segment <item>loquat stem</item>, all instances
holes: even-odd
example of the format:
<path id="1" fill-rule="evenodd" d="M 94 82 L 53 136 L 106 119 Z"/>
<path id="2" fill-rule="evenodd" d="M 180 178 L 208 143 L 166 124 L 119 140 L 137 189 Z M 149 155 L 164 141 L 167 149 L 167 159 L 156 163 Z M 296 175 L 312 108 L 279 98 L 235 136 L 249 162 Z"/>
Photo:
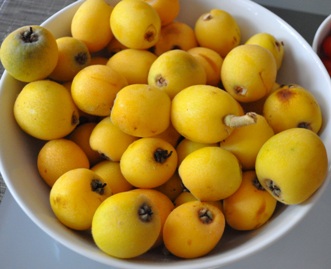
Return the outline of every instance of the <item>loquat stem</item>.
<path id="1" fill-rule="evenodd" d="M 257 120 L 257 114 L 254 112 L 249 112 L 244 115 L 239 116 L 230 114 L 224 117 L 224 124 L 227 126 L 232 128 L 244 126 L 248 125 L 255 124 Z"/>

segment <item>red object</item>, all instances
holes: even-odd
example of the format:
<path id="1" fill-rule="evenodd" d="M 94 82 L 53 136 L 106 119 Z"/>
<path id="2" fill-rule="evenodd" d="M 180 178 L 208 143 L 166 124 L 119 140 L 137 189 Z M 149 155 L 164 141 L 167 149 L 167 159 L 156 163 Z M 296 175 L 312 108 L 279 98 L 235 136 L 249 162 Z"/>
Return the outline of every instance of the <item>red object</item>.
<path id="1" fill-rule="evenodd" d="M 323 56 L 322 61 L 328 72 L 331 77 L 331 58 L 325 57 L 324 58 Z"/>
<path id="2" fill-rule="evenodd" d="M 322 47 L 323 53 L 327 56 L 331 58 L 331 35 L 328 36 L 324 39 L 322 43 Z"/>

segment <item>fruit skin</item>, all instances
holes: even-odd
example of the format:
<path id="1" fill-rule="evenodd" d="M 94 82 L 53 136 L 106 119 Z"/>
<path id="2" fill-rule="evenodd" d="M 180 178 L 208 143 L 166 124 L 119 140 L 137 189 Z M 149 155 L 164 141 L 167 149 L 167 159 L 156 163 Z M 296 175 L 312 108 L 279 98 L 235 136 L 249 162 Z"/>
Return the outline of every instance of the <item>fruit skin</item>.
<path id="1" fill-rule="evenodd" d="M 277 66 L 277 69 L 280 69 L 284 56 L 284 43 L 277 40 L 272 34 L 264 32 L 260 32 L 260 33 L 255 34 L 248 39 L 245 44 L 254 44 L 259 45 L 267 49 L 272 53 L 275 58 Z"/>
<path id="2" fill-rule="evenodd" d="M 90 164 L 85 152 L 81 149 L 79 145 L 72 141 L 67 139 L 61 138 L 63 139 L 58 139 L 50 140 L 44 144 L 38 154 L 37 161 L 37 165 L 39 173 L 45 182 L 51 187 L 53 186 L 56 180 L 66 172 L 73 169 L 78 168 L 89 168 Z"/>
<path id="3" fill-rule="evenodd" d="M 180 141 L 181 142 L 177 145 L 176 149 L 178 157 L 178 166 L 183 161 L 185 157 L 194 151 L 201 148 L 208 146 L 218 146 L 218 144 L 216 143 L 210 144 L 204 143 L 200 143 L 192 141 L 188 139 L 184 138 L 184 139 Z"/>
<path id="4" fill-rule="evenodd" d="M 322 125 L 323 118 L 320 106 L 313 94 L 303 87 L 296 84 L 289 84 L 282 86 L 267 97 L 263 107 L 263 114 L 269 124 L 273 129 L 275 133 L 291 128 L 299 127 L 306 128 L 318 133 Z"/>
<path id="5" fill-rule="evenodd" d="M 235 128 L 231 134 L 224 140 L 220 142 L 220 146 L 225 149 L 233 153 L 238 159 L 241 164 L 243 170 L 247 170 L 254 169 L 255 165 L 256 157 L 261 147 L 268 139 L 274 135 L 274 131 L 263 116 L 257 114 L 257 119 L 255 124 L 239 127 L 241 128 Z"/>
<path id="6" fill-rule="evenodd" d="M 177 171 L 176 171 L 171 178 L 161 185 L 155 188 L 156 190 L 161 192 L 167 196 L 171 201 L 175 201 L 176 198 L 183 192 L 184 188 L 180 177 Z"/>
<path id="7" fill-rule="evenodd" d="M 178 132 L 173 126 L 171 123 L 170 123 L 167 129 L 161 133 L 151 137 L 160 138 L 168 142 L 174 147 L 176 147 L 178 144 L 181 138 L 181 136 Z"/>
<path id="8" fill-rule="evenodd" d="M 164 224 L 168 216 L 174 208 L 175 207 L 171 200 L 164 194 L 157 190 L 153 189 L 144 189 L 138 188 L 140 189 L 134 189 L 133 192 L 141 193 L 142 194 L 146 195 L 157 208 L 160 217 L 161 223 L 161 228 L 159 236 L 153 246 L 154 247 L 160 246 L 163 242 L 163 235 L 162 231 L 164 226 Z"/>
<path id="9" fill-rule="evenodd" d="M 214 86 L 218 86 L 220 83 L 220 72 L 222 67 L 223 61 L 223 59 L 218 53 L 211 49 L 203 47 L 196 47 L 189 49 L 187 52 L 194 56 L 202 65 L 204 68 L 206 72 L 207 79 L 206 80 L 206 84 L 209 85 Z"/>
<path id="10" fill-rule="evenodd" d="M 109 116 L 116 95 L 123 87 L 127 86 L 128 83 L 124 76 L 114 70 L 110 67 L 105 65 L 92 65 L 87 67 L 86 67 L 77 73 L 72 82 L 71 89 L 72 98 L 79 109 L 88 114 L 98 116 Z"/>
<path id="11" fill-rule="evenodd" d="M 130 144 L 121 157 L 120 164 L 121 172 L 129 183 L 138 188 L 154 188 L 163 184 L 172 177 L 176 170 L 177 166 L 177 154 L 175 148 L 167 142 L 159 138 L 141 138 Z"/>
<path id="12" fill-rule="evenodd" d="M 223 118 L 229 114 L 238 115 L 242 115 L 242 109 L 235 99 L 228 93 L 216 87 L 208 85 L 195 85 L 186 88 L 176 95 L 172 101 L 171 114 L 171 121 L 176 130 L 184 137 L 192 141 L 200 143 L 216 143 L 221 141 L 231 134 L 233 128 L 225 125 Z"/>
<path id="13" fill-rule="evenodd" d="M 150 68 L 151 64 L 156 60 L 157 56 L 151 52 L 146 50 L 130 49 L 123 49 L 114 55 L 108 60 L 107 65 L 116 71 L 124 76 L 129 84 L 147 84 L 148 73 Z"/>
<path id="14" fill-rule="evenodd" d="M 81 41 L 72 37 L 66 36 L 68 37 L 63 37 L 56 39 L 57 44 L 58 48 L 58 60 L 56 65 L 52 73 L 48 77 L 52 79 L 60 82 L 64 82 L 71 81 L 78 72 L 85 67 L 89 65 L 91 58 L 91 56 L 87 47 L 84 42 Z"/>
<path id="15" fill-rule="evenodd" d="M 179 174 L 185 187 L 198 199 L 202 201 L 218 201 L 230 196 L 239 188 L 242 181 L 242 171 L 238 160 L 232 153 L 219 147 L 204 147 L 191 153 L 183 160 L 178 169 Z"/>
<path id="16" fill-rule="evenodd" d="M 159 236 L 161 229 L 161 220 L 158 208 L 148 196 L 142 193 L 132 191 L 128 191 L 115 194 L 106 199 L 98 208 L 94 215 L 92 223 L 92 235 L 95 243 L 100 249 L 109 255 L 120 258 L 132 258 L 141 255 L 149 250 L 155 243 Z M 146 214 L 148 219 L 144 222 L 141 218 L 140 213 L 144 205 L 151 211 Z"/>
<path id="17" fill-rule="evenodd" d="M 192 85 L 201 84 L 206 84 L 206 74 L 203 67 L 200 62 L 187 52 L 179 49 L 175 49 L 166 52 L 159 56 L 153 63 L 150 68 L 148 76 L 148 84 L 162 91 L 166 92 L 171 99 L 172 99 L 183 89 Z"/>
<path id="18" fill-rule="evenodd" d="M 122 174 L 120 170 L 120 166 L 119 162 L 115 162 L 107 160 L 103 160 L 105 161 L 101 161 L 92 167 L 91 166 L 91 170 L 95 172 L 104 179 L 106 184 L 111 188 L 113 194 L 126 191 L 133 189 L 133 186 L 129 183 L 127 181 Z"/>
<path id="19" fill-rule="evenodd" d="M 275 59 L 271 52 L 265 48 L 254 44 L 244 44 L 237 47 L 230 51 L 224 59 L 220 75 L 225 90 L 231 94 L 234 98 L 240 102 L 252 102 L 260 99 L 270 93 L 276 81 L 277 71 L 277 67 Z"/>
<path id="20" fill-rule="evenodd" d="M 175 208 L 176 207 L 177 207 L 187 202 L 194 201 L 198 200 L 193 194 L 185 190 L 179 194 L 174 201 Z"/>
<path id="21" fill-rule="evenodd" d="M 328 169 L 328 158 L 325 146 L 319 136 L 312 131 L 304 128 L 292 128 L 274 135 L 262 146 L 257 156 L 256 163 L 256 173 L 259 181 L 263 187 L 267 190 L 279 201 L 285 204 L 297 204 L 302 203 L 310 197 L 323 183 L 327 175 Z"/>
<path id="22" fill-rule="evenodd" d="M 194 31 L 192 27 L 185 23 L 177 21 L 174 21 L 165 26 L 162 27 L 159 39 L 152 49 L 155 54 L 159 56 L 165 52 L 176 49 L 180 49 L 186 51 L 190 49 L 198 46 Z"/>
<path id="23" fill-rule="evenodd" d="M 174 21 L 178 15 L 180 10 L 180 4 L 179 0 L 142 0 L 149 4 L 156 10 L 160 17 L 161 21 L 161 25 L 164 26 Z"/>
<path id="24" fill-rule="evenodd" d="M 71 33 L 73 37 L 78 39 L 84 42 L 87 46 L 90 52 L 96 52 L 101 50 L 106 47 L 113 37 L 113 34 L 110 27 L 109 22 L 110 16 L 112 12 L 113 7 L 104 0 L 85 0 L 75 13 L 72 19 L 71 24 Z"/>
<path id="25" fill-rule="evenodd" d="M 162 133 L 170 126 L 170 119 L 171 101 L 169 97 L 166 93 L 146 84 L 132 84 L 125 87 L 118 92 L 112 108 L 110 116 L 112 123 L 125 133 L 137 137 L 151 137 Z"/>
<path id="26" fill-rule="evenodd" d="M 47 78 L 48 75 L 52 72 L 56 65 L 58 60 L 58 50 L 55 38 L 51 32 L 42 26 L 32 25 L 30 26 L 24 26 L 17 29 L 10 33 L 3 41 L 1 45 L 0 57 L 2 64 L 8 73 L 16 79 L 25 82 L 30 82 Z M 27 39 L 31 41 L 24 41 L 23 36 Z"/>
<path id="27" fill-rule="evenodd" d="M 14 104 L 14 116 L 16 121 L 23 131 L 36 138 L 43 140 L 50 140 L 64 137 L 65 136 L 72 132 L 79 122 L 79 112 L 72 99 L 68 90 L 60 84 L 49 80 L 38 80 L 25 85 L 17 97 Z"/>
<path id="28" fill-rule="evenodd" d="M 96 151 L 91 148 L 89 140 L 90 140 L 90 136 L 97 123 L 95 122 L 89 122 L 78 125 L 68 137 L 68 139 L 69 139 L 76 143 L 85 153 L 88 159 L 91 166 L 95 165 L 97 163 L 102 160 L 102 156 Z"/>
<path id="29" fill-rule="evenodd" d="M 225 222 L 224 216 L 221 210 L 217 207 L 213 205 L 199 201 L 190 201 L 192 202 L 187 202 L 175 208 L 169 215 L 164 225 L 163 232 L 163 240 L 168 251 L 178 257 L 185 258 L 195 258 L 203 256 L 210 252 L 214 248 L 221 238 L 224 232 Z M 201 215 L 206 214 L 207 211 L 207 216 L 201 217 Z"/>
<path id="30" fill-rule="evenodd" d="M 244 231 L 257 229 L 266 223 L 270 219 L 274 212 L 278 201 L 268 192 L 262 188 L 258 181 L 254 170 L 253 170 L 243 172 L 243 180 L 239 189 L 231 196 L 223 200 L 223 211 L 227 224 L 234 229 Z"/>
<path id="31" fill-rule="evenodd" d="M 116 39 L 126 47 L 136 49 L 147 49 L 155 45 L 159 38 L 161 27 L 161 21 L 160 17 L 155 9 L 147 3 L 141 0 L 125 0 L 116 4 L 111 14 L 110 21 L 110 26 Z"/>
<path id="32" fill-rule="evenodd" d="M 87 230 L 91 228 L 92 223 L 92 219 L 96 210 L 106 198 L 112 195 L 111 189 L 106 185 L 104 185 L 104 180 L 94 172 L 85 168 L 77 168 L 64 173 L 54 184 L 50 192 L 49 198 L 51 207 L 55 215 L 61 223 L 70 228 L 76 230 Z"/>
<path id="33" fill-rule="evenodd" d="M 92 149 L 98 152 L 104 158 L 114 161 L 120 161 L 123 154 L 129 145 L 137 139 L 137 137 L 132 136 L 122 131 L 116 126 L 112 123 L 110 117 L 104 117 L 101 121 L 97 123 L 94 129 L 93 129 L 89 138 L 89 143 Z"/>
<path id="34" fill-rule="evenodd" d="M 213 9 L 209 12 L 201 15 L 196 22 L 194 28 L 197 40 L 200 46 L 209 48 L 215 51 L 220 54 L 223 59 L 233 48 L 234 48 L 240 44 L 241 38 L 241 33 L 240 28 L 232 15 L 224 10 L 217 9 Z"/>

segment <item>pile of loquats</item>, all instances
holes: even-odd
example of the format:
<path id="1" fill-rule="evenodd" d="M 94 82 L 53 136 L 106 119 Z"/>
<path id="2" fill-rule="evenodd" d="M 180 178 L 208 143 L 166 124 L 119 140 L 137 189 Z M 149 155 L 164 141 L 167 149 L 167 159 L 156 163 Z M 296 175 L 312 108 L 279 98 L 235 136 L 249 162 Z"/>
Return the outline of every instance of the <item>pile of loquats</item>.
<path id="1" fill-rule="evenodd" d="M 8 73 L 18 80 L 25 82 L 14 104 L 14 117 L 21 129 L 32 137 L 44 141 L 36 161 L 40 176 L 50 188 L 50 205 L 56 218 L 67 227 L 79 231 L 90 231 L 95 244 L 105 253 L 117 258 L 133 258 L 155 248 L 166 249 L 168 254 L 183 258 L 196 258 L 208 254 L 219 242 L 227 228 L 242 232 L 259 228 L 271 219 L 278 203 L 289 205 L 303 203 L 321 186 L 327 174 L 328 160 L 324 144 L 318 135 L 323 122 L 320 106 L 309 90 L 294 82 L 284 85 L 277 84 L 277 75 L 285 55 L 284 44 L 270 33 L 257 33 L 244 42 L 235 18 L 225 10 L 214 9 L 198 18 L 193 27 L 176 19 L 181 6 L 179 0 L 122 0 L 112 7 L 104 0 L 86 0 L 77 10 L 71 22 L 71 36 L 56 38 L 45 28 L 35 25 L 19 28 L 6 37 L 1 46 L 1 61 Z"/>

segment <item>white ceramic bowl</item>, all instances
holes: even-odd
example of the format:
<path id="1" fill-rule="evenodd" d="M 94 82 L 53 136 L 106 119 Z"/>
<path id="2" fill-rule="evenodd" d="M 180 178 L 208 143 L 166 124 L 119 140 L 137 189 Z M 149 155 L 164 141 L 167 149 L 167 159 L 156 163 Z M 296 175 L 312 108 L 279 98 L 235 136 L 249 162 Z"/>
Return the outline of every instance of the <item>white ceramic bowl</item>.
<path id="1" fill-rule="evenodd" d="M 5 72 L 1 80 L 0 94 L 1 142 L 0 146 L 1 162 L 1 172 L 10 192 L 27 215 L 44 231 L 50 236 L 68 248 L 90 259 L 118 268 L 187 268 L 194 269 L 213 268 L 232 263 L 264 248 L 282 237 L 298 223 L 302 220 L 320 197 L 330 179 L 330 174 L 325 183 L 309 200 L 302 204 L 293 206 L 280 206 L 270 222 L 256 231 L 241 233 L 226 233 L 220 243 L 211 253 L 204 257 L 192 260 L 181 260 L 155 251 L 134 259 L 126 260 L 121 260 L 110 257 L 101 252 L 92 241 L 91 237 L 68 229 L 58 222 L 51 211 L 48 198 L 49 190 L 39 177 L 36 167 L 36 158 L 40 143 L 24 134 L 19 128 L 15 122 L 12 111 L 14 100 L 23 85 L 12 78 Z M 243 41 L 253 34 L 259 32 L 270 32 L 285 43 L 286 52 L 284 61 L 278 77 L 278 82 L 283 84 L 290 83 L 297 83 L 311 90 L 319 102 L 323 110 L 324 124 L 320 135 L 327 147 L 329 156 L 331 156 L 331 105 L 331 81 L 320 60 L 306 41 L 291 27 L 276 15 L 257 4 L 248 0 L 238 0 L 234 1 L 222 0 L 181 0 L 181 13 L 178 19 L 193 25 L 195 21 L 202 13 L 214 8 L 224 9 L 232 14 L 238 22 L 241 28 Z M 70 34 L 70 21 L 81 2 L 76 2 L 50 18 L 43 25 L 52 31 L 57 37 Z M 110 0 L 110 3 L 115 4 L 117 0 Z"/>
<path id="2" fill-rule="evenodd" d="M 325 18 L 318 28 L 314 36 L 313 42 L 312 45 L 313 50 L 319 55 L 320 55 L 320 51 L 323 40 L 325 39 L 327 35 L 331 34 L 331 13 L 329 16 Z"/>

